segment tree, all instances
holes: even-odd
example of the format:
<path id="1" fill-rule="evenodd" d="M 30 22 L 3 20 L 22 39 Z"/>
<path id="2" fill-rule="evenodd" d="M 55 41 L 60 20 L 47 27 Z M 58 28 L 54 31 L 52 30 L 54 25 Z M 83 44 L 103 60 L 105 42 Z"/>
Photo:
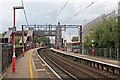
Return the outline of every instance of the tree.
<path id="1" fill-rule="evenodd" d="M 77 36 L 73 36 L 75 37 L 72 37 L 72 42 L 78 41 L 78 37 Z"/>
<path id="2" fill-rule="evenodd" d="M 40 37 L 34 37 L 34 39 L 33 39 L 35 43 L 38 43 L 43 45 L 44 46 L 50 46 L 51 44 L 50 43 L 50 39 L 48 37 L 42 36 Z"/>
<path id="3" fill-rule="evenodd" d="M 0 35 L 5 36 L 6 32 L 5 32 Z"/>
<path id="4" fill-rule="evenodd" d="M 21 37 L 20 36 L 16 36 L 16 46 L 19 46 Z"/>
<path id="5" fill-rule="evenodd" d="M 118 38 L 117 33 L 118 35 L 117 30 L 117 26 L 118 26 L 115 18 L 110 18 L 109 20 L 105 20 L 102 22 L 97 24 L 95 28 L 93 29 L 94 35 L 94 40 L 95 44 L 94 42 L 95 46 L 95 47 L 99 47 L 100 49 L 100 47 L 111 48 L 109 47 L 113 48 L 117 47 L 117 36 Z M 86 42 L 84 43 L 86 44 L 90 44 L 88 43 L 90 41 L 88 41 Z M 89 37 L 90 37 L 90 35 L 86 36 Z M 86 45 L 88 46 L 90 45 Z"/>
<path id="6" fill-rule="evenodd" d="M 91 46 L 91 36 L 90 35 L 84 38 L 87 40 L 85 40 L 84 45 L 86 47 L 90 46 L 89 47 Z"/>

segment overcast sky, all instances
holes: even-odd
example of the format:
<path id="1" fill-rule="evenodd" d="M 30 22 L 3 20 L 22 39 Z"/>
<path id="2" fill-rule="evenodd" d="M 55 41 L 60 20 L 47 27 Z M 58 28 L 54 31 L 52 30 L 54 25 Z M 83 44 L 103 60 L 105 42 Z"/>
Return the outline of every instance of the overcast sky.
<path id="1" fill-rule="evenodd" d="M 83 9 L 87 6 L 91 4 L 92 2 L 97 1 L 94 4 L 87 9 L 83 11 L 78 15 L 73 18 L 65 23 L 63 24 L 79 24 L 83 25 L 88 22 L 89 22 L 99 16 L 105 13 L 109 13 L 113 11 L 118 9 L 118 4 L 119 0 L 69 0 L 68 4 L 66 6 L 60 14 L 52 24 L 57 24 L 58 21 L 60 21 L 62 25 L 63 23 L 63 22 L 69 18 L 76 13 Z M 50 24 L 52 20 L 57 14 L 59 11 L 63 6 L 67 0 L 23 0 L 27 16 L 29 24 Z M 12 27 L 13 25 L 13 6 L 17 6 L 22 5 L 21 2 L 21 0 L 0 0 L 0 32 L 4 32 L 4 31 L 8 30 L 8 27 Z M 22 24 L 26 24 L 24 16 L 23 10 L 17 10 L 16 13 L 16 24 L 17 30 L 20 29 Z M 68 34 L 74 35 L 78 35 L 77 31 L 73 30 L 74 29 L 69 29 L 67 33 Z"/>

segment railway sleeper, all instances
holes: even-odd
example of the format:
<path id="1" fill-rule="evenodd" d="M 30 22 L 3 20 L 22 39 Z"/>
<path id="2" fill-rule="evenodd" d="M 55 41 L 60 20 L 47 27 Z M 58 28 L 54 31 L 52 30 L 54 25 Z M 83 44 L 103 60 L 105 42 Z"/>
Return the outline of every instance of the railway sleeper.
<path id="1" fill-rule="evenodd" d="M 105 69 L 105 70 L 110 70 L 109 67 L 103 66 L 102 64 L 97 64 L 93 62 L 88 62 L 91 65 L 95 67 L 100 68 L 104 70 Z M 62 61 L 60 61 L 60 59 L 57 60 L 57 59 L 55 59 L 57 63 L 59 61 L 59 63 L 62 62 Z M 53 56 L 55 57 L 59 55 L 53 55 L 53 54 L 49 54 L 49 55 L 52 55 L 52 57 L 51 58 L 53 58 Z M 61 58 L 63 61 L 66 61 L 65 57 L 64 60 L 63 60 L 63 57 L 61 57 L 59 56 L 59 58 Z M 115 69 L 116 70 L 116 73 L 119 73 L 119 70 L 117 71 L 117 69 Z M 64 66 L 65 64 L 60 63 Z M 100 72 L 99 75 L 102 75 L 103 76 Z M 106 77 L 106 75 L 104 75 L 104 77 Z M 82 59 L 79 60 L 82 61 Z M 68 67 L 66 67 L 67 69 Z M 97 75 L 98 73 L 96 73 Z M 110 78 L 109 76 L 108 78 Z M 94 72 L 94 71 L 91 71 Z M 95 75 L 93 74 L 93 75 Z M 68 60 L 67 60 L 68 61 Z M 70 61 L 69 62 L 70 62 Z M 61 65 L 60 65 L 61 66 Z M 70 69 L 71 70 L 71 69 Z M 74 72 L 73 73 L 74 73 Z M 109 74 L 108 74 L 109 75 Z"/>
<path id="2" fill-rule="evenodd" d="M 94 76 L 94 78 L 99 78 L 95 76 L 93 74 L 92 77 Z M 85 73 L 87 71 L 82 71 Z M 60 62 L 59 63 L 61 62 L 59 59 Z M 55 59 L 55 58 L 54 57 L 54 59 Z M 64 65 L 65 65 L 65 64 L 64 63 Z M 69 66 L 70 66 L 70 65 L 69 64 Z M 68 67 L 67 66 L 67 68 L 68 68 Z M 82 69 L 81 68 L 81 70 L 82 70 Z M 88 76 L 88 73 L 87 74 Z M 89 75 L 90 75 L 90 74 L 89 73 Z M 57 60 L 57 61 L 58 61 L 58 60 Z"/>

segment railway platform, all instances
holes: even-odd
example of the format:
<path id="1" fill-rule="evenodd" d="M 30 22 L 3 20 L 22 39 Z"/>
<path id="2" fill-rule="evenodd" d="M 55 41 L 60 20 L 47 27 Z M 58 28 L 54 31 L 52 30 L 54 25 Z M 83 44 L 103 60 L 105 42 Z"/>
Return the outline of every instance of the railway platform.
<path id="1" fill-rule="evenodd" d="M 48 51 L 49 55 L 45 56 L 44 53 L 48 54 L 47 53 L 47 51 L 46 53 L 43 47 L 43 49 L 41 48 L 35 48 L 30 50 L 26 52 L 25 51 L 25 56 L 23 57 L 21 56 L 17 58 L 16 65 L 16 70 L 13 74 L 12 72 L 12 68 L 10 64 L 9 68 L 6 71 L 2 76 L 0 79 L 0 80 L 2 79 L 3 80 L 12 79 L 12 80 L 21 78 L 24 79 L 36 79 L 34 80 L 39 79 L 49 79 L 47 80 L 54 79 L 58 79 L 56 80 L 60 79 L 61 80 L 63 78 L 64 80 L 64 78 L 69 80 L 72 74 L 68 73 L 70 74 L 68 75 L 69 74 L 59 66 L 59 68 L 55 65 L 61 65 L 54 62 L 49 62 L 53 59 L 55 59 L 58 63 L 61 63 L 57 61 L 60 60 L 56 57 L 56 60 L 55 57 L 55 56 L 53 56 L 51 57 L 49 52 Z M 117 64 L 117 61 L 111 60 L 112 61 L 100 59 L 100 61 L 98 58 L 94 57 L 94 58 L 90 56 L 84 55 L 68 52 L 62 51 L 57 49 L 51 48 L 51 50 L 55 52 L 60 54 L 64 54 L 63 58 L 64 57 L 69 58 L 74 58 L 76 57 L 79 62 L 80 60 L 80 63 L 87 63 L 87 65 L 91 65 L 90 66 L 105 70 L 107 70 L 107 72 L 108 72 L 112 71 L 111 72 L 119 75 L 120 74 L 120 70 L 119 61 Z M 49 58 L 49 59 L 47 58 L 48 56 Z M 73 70 L 75 69 L 70 69 Z M 70 72 L 73 73 L 75 72 Z M 106 75 L 109 73 L 105 74 Z M 64 60 L 66 60 L 65 58 Z M 65 73 L 63 72 L 65 71 Z M 82 73 L 81 75 L 83 75 Z M 74 78 L 76 78 L 75 76 Z M 64 74 L 66 75 L 63 75 Z"/>
<path id="2" fill-rule="evenodd" d="M 20 79 L 18 78 L 26 79 L 35 78 L 35 79 L 39 78 L 43 79 L 41 78 L 54 78 L 56 77 L 54 73 L 53 75 L 53 73 L 48 67 L 39 57 L 37 53 L 38 48 L 34 48 L 36 49 L 32 49 L 26 52 L 25 51 L 25 55 L 24 57 L 20 56 L 21 57 L 17 58 L 16 63 L 16 70 L 13 74 L 12 71 L 12 66 L 10 65 L 8 69 L 6 71 L 2 76 L 1 78 L 2 80 L 6 79 L 4 80 L 9 79 Z"/>
<path id="3" fill-rule="evenodd" d="M 116 74 L 120 74 L 120 61 L 107 59 L 103 58 L 88 56 L 90 55 L 85 55 L 77 53 L 70 52 L 66 51 L 58 50 L 60 49 L 51 48 L 52 51 L 60 54 L 64 55 L 64 57 L 69 58 L 75 58 L 81 63 L 87 64 L 87 65 L 98 68 L 104 70 L 108 71 L 109 72 L 115 73 Z"/>

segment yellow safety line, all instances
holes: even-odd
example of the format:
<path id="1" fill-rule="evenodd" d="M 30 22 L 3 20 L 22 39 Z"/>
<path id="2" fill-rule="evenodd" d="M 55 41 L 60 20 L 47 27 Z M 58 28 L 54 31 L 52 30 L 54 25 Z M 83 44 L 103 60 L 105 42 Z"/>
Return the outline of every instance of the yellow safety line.
<path id="1" fill-rule="evenodd" d="M 32 53 L 30 53 L 29 62 L 30 72 L 30 76 L 31 80 L 33 80 L 33 76 L 32 65 Z"/>

